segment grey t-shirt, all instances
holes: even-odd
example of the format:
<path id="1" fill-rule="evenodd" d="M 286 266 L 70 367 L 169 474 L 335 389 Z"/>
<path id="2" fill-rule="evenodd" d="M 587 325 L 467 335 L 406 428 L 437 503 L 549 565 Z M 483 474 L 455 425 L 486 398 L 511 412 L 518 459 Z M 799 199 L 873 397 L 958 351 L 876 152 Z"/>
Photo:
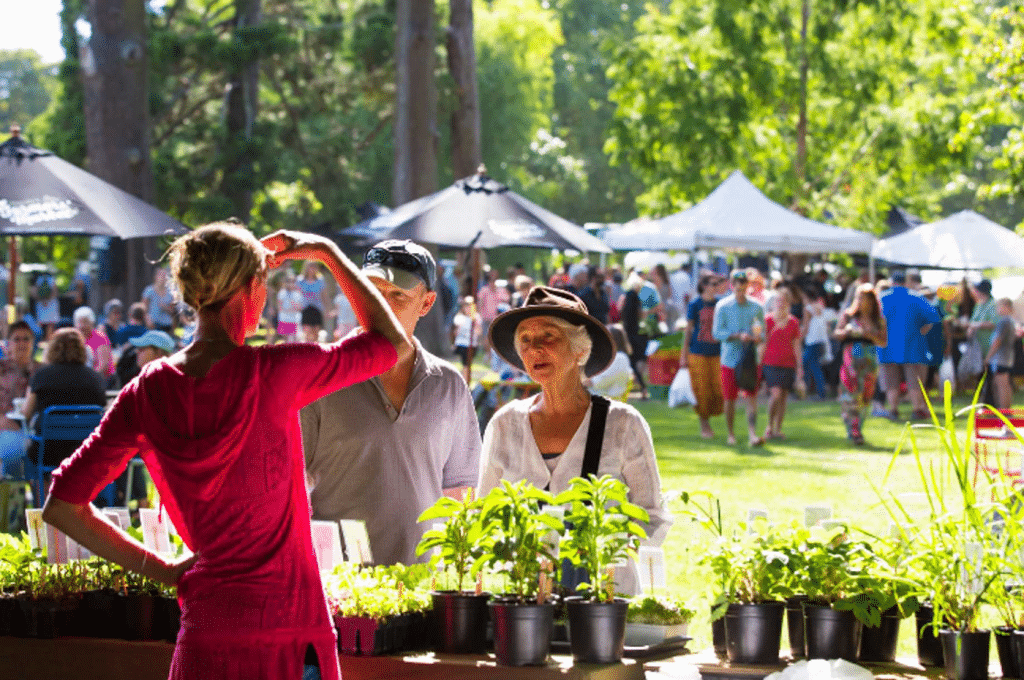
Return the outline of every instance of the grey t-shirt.
<path id="1" fill-rule="evenodd" d="M 300 410 L 306 469 L 314 484 L 311 496 L 314 520 L 359 519 L 366 523 L 375 564 L 411 563 L 428 559 L 415 557 L 415 549 L 424 531 L 432 528 L 415 522 L 422 511 L 433 504 L 447 488 L 474 486 L 478 479 L 481 439 L 471 395 L 462 376 L 450 364 L 425 351 L 417 342 L 417 356 L 407 397 L 400 413 L 390 403 L 377 377 L 332 393 Z"/>
<path id="2" fill-rule="evenodd" d="M 998 348 L 993 356 L 993 361 L 997 366 L 1004 367 L 1012 367 L 1014 360 L 1014 344 L 1016 340 L 1015 324 L 1011 317 L 1004 316 L 1000 316 L 997 322 L 993 334 L 993 339 L 999 338 L 1000 343 Z"/>

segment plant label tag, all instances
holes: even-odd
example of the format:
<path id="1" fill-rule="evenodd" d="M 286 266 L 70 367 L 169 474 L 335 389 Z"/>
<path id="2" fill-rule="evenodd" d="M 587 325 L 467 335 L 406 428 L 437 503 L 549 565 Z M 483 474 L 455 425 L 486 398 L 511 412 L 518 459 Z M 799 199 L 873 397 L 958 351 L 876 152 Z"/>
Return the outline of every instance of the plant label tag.
<path id="1" fill-rule="evenodd" d="M 69 552 L 68 537 L 55 527 L 46 523 L 46 541 L 47 563 L 52 564 L 63 564 L 68 562 L 69 558 Z"/>
<path id="2" fill-rule="evenodd" d="M 339 521 L 341 533 L 344 540 L 344 546 L 348 561 L 363 564 L 370 564 L 373 560 L 366 525 L 362 520 L 350 520 L 344 519 Z"/>
<path id="3" fill-rule="evenodd" d="M 805 527 L 812 527 L 817 525 L 824 520 L 831 519 L 832 515 L 832 510 L 830 505 L 807 505 L 804 510 Z"/>
<path id="4" fill-rule="evenodd" d="M 92 556 L 92 553 L 88 549 L 77 542 L 69 536 L 66 537 L 67 547 L 67 551 L 69 560 L 85 560 Z"/>
<path id="5" fill-rule="evenodd" d="M 123 530 L 127 529 L 131 526 L 129 509 L 126 507 L 109 507 L 103 509 L 103 513 L 107 516 L 114 525 Z"/>
<path id="6" fill-rule="evenodd" d="M 42 509 L 25 509 L 27 532 L 29 537 L 30 545 L 33 550 L 40 550 L 46 545 L 45 526 L 46 526 L 42 517 Z"/>
<path id="7" fill-rule="evenodd" d="M 653 594 L 658 589 L 665 590 L 666 583 L 664 551 L 661 547 L 645 546 L 640 546 L 637 551 L 637 573 L 641 592 Z"/>
<path id="8" fill-rule="evenodd" d="M 760 518 L 761 519 L 768 520 L 768 511 L 761 508 L 749 508 L 747 515 L 747 522 L 751 525 Z"/>
<path id="9" fill-rule="evenodd" d="M 319 520 L 311 520 L 312 541 L 318 565 L 321 572 L 330 571 L 336 566 L 343 562 L 343 557 L 339 525 L 335 522 Z"/>
<path id="10" fill-rule="evenodd" d="M 150 508 L 140 508 L 139 515 L 145 546 L 155 552 L 168 555 L 172 553 L 168 530 L 168 523 L 164 521 L 165 517 L 158 509 Z"/>
<path id="11" fill-rule="evenodd" d="M 848 522 L 845 520 L 836 518 L 834 519 L 825 519 L 820 522 L 820 526 L 827 531 L 832 531 L 836 529 L 848 529 Z"/>

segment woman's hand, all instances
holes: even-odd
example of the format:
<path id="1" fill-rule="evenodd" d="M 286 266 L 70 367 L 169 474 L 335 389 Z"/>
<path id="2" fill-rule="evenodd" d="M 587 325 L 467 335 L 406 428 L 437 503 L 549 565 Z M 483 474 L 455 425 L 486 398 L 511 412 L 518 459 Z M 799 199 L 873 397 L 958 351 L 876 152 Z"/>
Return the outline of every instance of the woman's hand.
<path id="1" fill-rule="evenodd" d="M 278 267 L 285 261 L 289 259 L 298 259 L 303 260 L 318 259 L 322 256 L 324 244 L 331 243 L 323 237 L 305 232 L 281 230 L 262 238 L 261 243 L 273 253 L 268 261 L 268 266 L 273 269 Z"/>
<path id="2" fill-rule="evenodd" d="M 199 554 L 198 553 L 173 561 L 168 561 L 158 556 L 151 555 L 148 559 L 144 575 L 152 579 L 169 586 L 176 586 L 182 575 L 192 567 L 199 558 Z"/>

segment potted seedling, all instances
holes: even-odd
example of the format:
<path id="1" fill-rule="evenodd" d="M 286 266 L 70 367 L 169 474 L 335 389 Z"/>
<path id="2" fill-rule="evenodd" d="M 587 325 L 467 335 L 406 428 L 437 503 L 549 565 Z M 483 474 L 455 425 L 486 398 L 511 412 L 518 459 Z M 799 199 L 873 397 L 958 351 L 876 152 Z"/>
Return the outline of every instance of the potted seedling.
<path id="1" fill-rule="evenodd" d="M 760 664 L 778 664 L 785 605 L 784 599 L 791 594 L 790 585 L 789 556 L 777 549 L 778 540 L 776 534 L 764 518 L 758 518 L 751 522 L 739 522 L 730 534 L 722 536 L 706 557 L 715 577 L 724 587 L 713 608 L 713 617 L 725 617 L 727 656 L 732 663 Z"/>
<path id="2" fill-rule="evenodd" d="M 607 475 L 600 478 L 590 475 L 588 479 L 574 478 L 569 487 L 555 498 L 555 504 L 567 506 L 565 517 L 567 530 L 560 544 L 560 554 L 585 571 L 587 580 L 578 585 L 580 595 L 567 598 L 566 604 L 569 623 L 570 647 L 575 660 L 596 663 L 612 663 L 620 660 L 624 650 L 626 614 L 629 600 L 615 598 L 614 565 L 635 556 L 635 550 L 639 540 L 647 536 L 639 522 L 649 522 L 649 516 L 644 509 L 628 501 L 628 490 L 623 482 Z"/>
<path id="3" fill-rule="evenodd" d="M 681 600 L 664 596 L 648 595 L 631 600 L 627 611 L 626 626 L 626 646 L 646 646 L 659 644 L 669 639 L 687 636 L 688 626 L 694 615 L 694 611 L 686 606 Z"/>
<path id="4" fill-rule="evenodd" d="M 444 525 L 425 532 L 417 547 L 417 557 L 436 548 L 432 563 L 441 569 L 444 576 L 454 575 L 455 589 L 432 592 L 435 642 L 438 651 L 454 653 L 481 653 L 485 651 L 489 593 L 483 593 L 481 570 L 488 558 L 487 535 L 481 520 L 482 500 L 474 497 L 472 490 L 468 490 L 462 500 L 445 497 L 440 498 L 420 515 L 417 521 L 422 522 L 445 519 Z M 475 576 L 477 580 L 475 590 L 466 591 Z"/>
<path id="5" fill-rule="evenodd" d="M 693 492 L 683 491 L 680 495 L 680 499 L 684 505 L 684 514 L 702 527 L 716 544 L 725 540 L 720 501 L 708 492 L 704 491 Z M 712 582 L 711 601 L 712 599 L 711 620 L 712 640 L 715 653 L 719 658 L 724 658 L 727 653 L 725 630 L 724 606 L 727 580 L 721 573 Z"/>
<path id="6" fill-rule="evenodd" d="M 488 561 L 494 572 L 503 574 L 507 585 L 505 591 L 494 598 L 490 605 L 494 629 L 495 654 L 500 664 L 509 666 L 542 665 L 546 661 L 552 636 L 554 607 L 549 600 L 556 557 L 555 548 L 547 538 L 553 533 L 557 536 L 564 528 L 564 524 L 554 517 L 541 511 L 542 506 L 553 503 L 552 495 L 524 481 L 513 484 L 503 479 L 483 500 L 481 519 L 488 533 Z"/>
<path id="7" fill-rule="evenodd" d="M 423 590 L 406 586 L 404 565 L 365 567 L 353 564 L 345 564 L 337 566 L 326 580 L 325 585 L 330 609 L 337 629 L 339 650 L 342 654 L 379 655 L 409 648 L 409 627 L 412 612 L 420 612 L 429 607 L 429 595 Z"/>

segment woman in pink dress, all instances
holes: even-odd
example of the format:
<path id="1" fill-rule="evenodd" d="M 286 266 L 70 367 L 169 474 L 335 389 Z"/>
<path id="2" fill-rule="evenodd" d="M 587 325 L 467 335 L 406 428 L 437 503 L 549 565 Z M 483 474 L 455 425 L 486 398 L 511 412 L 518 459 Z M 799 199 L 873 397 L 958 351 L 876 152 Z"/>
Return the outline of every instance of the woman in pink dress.
<path id="1" fill-rule="evenodd" d="M 171 265 L 184 301 L 197 311 L 198 324 L 193 342 L 177 353 L 149 364 L 125 387 L 94 434 L 54 474 L 43 518 L 99 555 L 163 583 L 177 585 L 183 616 L 169 676 L 174 679 L 266 679 L 314 677 L 335 680 L 340 677 L 334 634 L 312 546 L 297 413 L 301 407 L 326 394 L 384 371 L 413 349 L 384 300 L 352 263 L 328 240 L 300 232 L 279 232 L 258 241 L 242 226 L 222 223 L 206 226 L 178 239 L 171 249 Z M 247 347 L 245 337 L 257 329 L 266 297 L 266 272 L 288 259 L 316 259 L 328 267 L 349 299 L 365 332 L 330 345 L 293 344 Z M 139 453 L 144 460 L 175 527 L 195 556 L 175 561 L 151 552 L 104 519 L 89 501 L 124 469 L 128 460 Z"/>

